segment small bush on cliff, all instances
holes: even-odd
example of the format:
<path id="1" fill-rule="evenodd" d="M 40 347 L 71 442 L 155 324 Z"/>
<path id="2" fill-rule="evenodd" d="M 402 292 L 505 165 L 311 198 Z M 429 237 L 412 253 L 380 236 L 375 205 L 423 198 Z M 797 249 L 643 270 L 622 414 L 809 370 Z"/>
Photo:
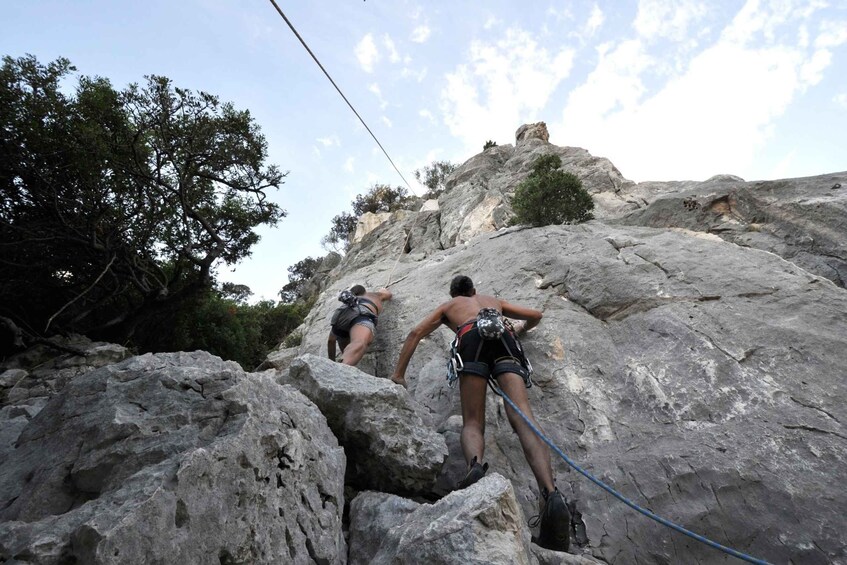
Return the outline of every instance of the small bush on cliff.
<path id="1" fill-rule="evenodd" d="M 540 156 L 533 164 L 533 171 L 518 187 L 512 200 L 512 205 L 518 223 L 530 224 L 534 226 L 568 223 L 579 223 L 592 219 L 593 201 L 579 179 L 571 173 L 558 170 L 561 165 L 561 158 L 554 154 Z"/>
<path id="2" fill-rule="evenodd" d="M 333 218 L 330 233 L 323 237 L 321 241 L 321 246 L 329 252 L 345 253 L 349 248 L 356 229 L 358 217 L 367 212 L 391 212 L 412 207 L 416 201 L 414 196 L 409 195 L 407 189 L 383 184 L 375 184 L 364 194 L 359 194 L 351 203 L 353 214 L 343 212 Z"/>
<path id="3" fill-rule="evenodd" d="M 496 147 L 497 143 L 496 142 L 492 140 L 487 140 L 484 145 L 483 150 L 484 151 L 492 147 Z"/>
<path id="4" fill-rule="evenodd" d="M 364 194 L 357 195 L 352 204 L 353 211 L 356 216 L 360 216 L 367 212 L 379 213 L 380 212 L 389 212 L 404 208 L 411 198 L 408 193 L 407 189 L 399 186 L 395 187 L 383 184 L 375 184 Z"/>
<path id="5" fill-rule="evenodd" d="M 448 161 L 435 161 L 421 169 L 414 171 L 415 178 L 424 185 L 428 189 L 423 196 L 424 199 L 434 199 L 439 197 L 441 193 L 445 190 L 447 178 L 456 170 L 457 165 Z"/>

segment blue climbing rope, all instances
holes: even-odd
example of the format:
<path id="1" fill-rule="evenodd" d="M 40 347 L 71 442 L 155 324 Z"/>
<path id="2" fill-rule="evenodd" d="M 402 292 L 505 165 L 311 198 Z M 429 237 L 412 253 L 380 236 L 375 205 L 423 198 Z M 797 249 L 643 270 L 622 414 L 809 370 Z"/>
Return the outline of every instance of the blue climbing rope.
<path id="1" fill-rule="evenodd" d="M 513 410 L 515 410 L 528 425 L 535 434 L 569 465 L 585 477 L 631 508 L 652 519 L 664 525 L 698 541 L 742 560 L 759 565 L 771 565 L 769 562 L 756 558 L 720 544 L 657 515 L 650 511 L 641 507 L 583 469 L 572 460 L 548 438 L 542 433 L 493 380 L 489 378 L 489 383 L 493 391 L 503 398 Z"/>

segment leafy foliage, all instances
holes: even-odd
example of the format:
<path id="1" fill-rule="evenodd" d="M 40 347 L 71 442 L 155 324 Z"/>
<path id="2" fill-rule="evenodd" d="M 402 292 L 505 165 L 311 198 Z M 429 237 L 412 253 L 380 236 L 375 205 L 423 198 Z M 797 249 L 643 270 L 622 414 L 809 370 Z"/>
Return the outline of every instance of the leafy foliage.
<path id="1" fill-rule="evenodd" d="M 360 216 L 368 211 L 373 213 L 394 211 L 403 208 L 410 199 L 408 192 L 405 188 L 397 186 L 393 188 L 388 185 L 380 184 L 374 184 L 365 194 L 361 194 L 356 196 L 355 200 L 351 203 L 354 216 Z"/>
<path id="2" fill-rule="evenodd" d="M 496 147 L 497 143 L 496 142 L 492 140 L 487 140 L 484 145 L 483 150 L 484 151 L 492 147 Z"/>
<path id="3" fill-rule="evenodd" d="M 69 330 L 119 342 L 131 337 L 140 326 L 163 332 L 155 320 L 173 318 L 183 303 L 209 291 L 217 264 L 232 264 L 249 255 L 251 246 L 259 240 L 254 227 L 276 224 L 286 213 L 266 197 L 267 190 L 279 187 L 285 175 L 274 166 L 265 165 L 267 150 L 264 138 L 248 111 L 241 111 L 211 95 L 174 87 L 166 77 L 150 76 L 143 86 L 134 85 L 117 92 L 106 79 L 82 77 L 70 95 L 60 85 L 75 68 L 64 58 L 42 66 L 33 56 L 16 59 L 4 56 L 0 74 L 0 260 L 1 315 L 8 316 L 32 334 Z"/>
<path id="4" fill-rule="evenodd" d="M 559 170 L 561 159 L 558 155 L 548 154 L 537 158 L 532 165 L 533 171 L 517 188 L 511 203 L 518 222 L 539 226 L 567 223 L 579 223 L 592 219 L 593 201 L 579 179 L 571 173 Z"/>
<path id="5" fill-rule="evenodd" d="M 353 213 L 343 212 L 332 219 L 332 226 L 329 233 L 321 239 L 321 245 L 328 251 L 343 253 L 349 249 L 352 239 L 355 234 L 358 217 L 367 212 L 389 212 L 405 208 L 414 201 L 414 197 L 409 195 L 407 190 L 402 187 L 393 187 L 382 184 L 375 184 L 364 194 L 359 194 L 351 204 Z"/>
<path id="6" fill-rule="evenodd" d="M 261 301 L 253 305 L 241 303 L 227 297 L 224 292 L 214 289 L 210 289 L 185 303 L 173 322 L 173 334 L 154 342 L 144 343 L 145 349 L 159 351 L 188 351 L 201 349 L 219 356 L 223 359 L 237 361 L 246 371 L 251 371 L 263 361 L 268 352 L 287 339 L 303 321 L 308 313 L 309 304 L 278 304 L 271 301 Z"/>
<path id="7" fill-rule="evenodd" d="M 291 333 L 282 341 L 282 346 L 286 348 L 290 348 L 299 346 L 302 342 L 303 336 L 302 332 L 296 331 Z"/>
<path id="8" fill-rule="evenodd" d="M 457 165 L 448 161 L 434 161 L 430 165 L 426 165 L 423 169 L 419 169 L 414 172 L 415 178 L 424 185 L 428 189 L 422 198 L 429 199 L 437 198 L 446 189 L 446 179 L 456 170 Z"/>
<path id="9" fill-rule="evenodd" d="M 308 297 L 306 295 L 305 288 L 310 279 L 314 277 L 323 261 L 323 257 L 317 258 L 308 257 L 288 267 L 289 282 L 278 292 L 283 303 L 292 303 L 298 300 L 307 301 Z"/>
<path id="10" fill-rule="evenodd" d="M 328 251 L 332 251 L 340 253 L 346 252 L 355 233 L 357 222 L 357 217 L 347 212 L 343 212 L 333 217 L 330 232 L 322 238 L 321 243 L 322 247 Z"/>

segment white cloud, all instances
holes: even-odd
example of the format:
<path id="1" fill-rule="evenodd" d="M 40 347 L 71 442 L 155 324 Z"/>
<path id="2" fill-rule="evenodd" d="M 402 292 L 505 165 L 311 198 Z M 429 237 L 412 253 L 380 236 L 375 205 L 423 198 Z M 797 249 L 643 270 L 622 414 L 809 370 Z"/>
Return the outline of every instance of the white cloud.
<path id="1" fill-rule="evenodd" d="M 431 123 L 435 123 L 436 120 L 435 117 L 431 111 L 427 109 L 423 109 L 419 110 L 418 115 L 426 119 Z"/>
<path id="2" fill-rule="evenodd" d="M 846 110 L 847 110 L 847 93 L 840 93 L 833 97 L 833 101 L 837 104 L 839 105 Z"/>
<path id="3" fill-rule="evenodd" d="M 819 49 L 825 49 L 837 47 L 847 42 L 847 21 L 823 21 L 820 26 L 818 35 L 815 40 L 815 47 Z"/>
<path id="4" fill-rule="evenodd" d="M 503 22 L 494 15 L 489 15 L 486 19 L 483 25 L 483 29 L 490 30 L 501 23 Z"/>
<path id="5" fill-rule="evenodd" d="M 509 29 L 503 38 L 492 44 L 475 40 L 471 45 L 467 63 L 460 65 L 445 77 L 446 85 L 441 94 L 444 119 L 452 134 L 461 138 L 468 148 L 478 149 L 480 139 L 512 137 L 517 127 L 524 123 L 540 119 L 539 113 L 563 79 L 568 76 L 573 65 L 574 51 L 566 47 L 552 53 L 539 46 L 530 33 L 516 29 Z"/>
<path id="6" fill-rule="evenodd" d="M 626 176 L 636 180 L 703 179 L 719 173 L 735 173 L 747 178 L 761 178 L 771 171 L 751 170 L 756 156 L 775 132 L 775 124 L 799 93 L 821 80 L 833 57 L 828 45 L 841 39 L 837 29 L 820 27 L 827 38 L 813 48 L 803 44 L 801 28 L 813 10 L 788 2 L 763 6 L 750 0 L 722 31 L 716 43 L 685 61 L 681 68 L 657 85 L 655 72 L 675 56 L 663 46 L 650 50 L 652 43 L 644 37 L 601 48 L 598 63 L 582 85 L 572 90 L 559 124 L 550 125 L 553 137 L 558 129 L 567 134 L 567 144 L 589 148 L 595 154 L 610 157 Z M 639 8 L 638 32 L 649 37 L 666 32 L 652 26 L 653 21 Z M 670 28 L 685 29 L 684 18 Z M 647 1 L 640 5 L 655 7 L 661 4 Z M 782 165 L 788 167 L 790 154 Z"/>
<path id="7" fill-rule="evenodd" d="M 325 147 L 340 146 L 340 137 L 336 134 L 331 134 L 330 136 L 319 138 L 316 140 Z"/>
<path id="8" fill-rule="evenodd" d="M 569 6 L 564 6 L 558 9 L 552 5 L 547 8 L 546 15 L 554 19 L 558 22 L 573 20 L 574 18 L 573 14 Z"/>
<path id="9" fill-rule="evenodd" d="M 592 9 L 591 13 L 584 29 L 583 34 L 587 37 L 592 37 L 602 25 L 604 21 L 604 14 L 597 4 L 595 4 Z"/>
<path id="10" fill-rule="evenodd" d="M 355 55 L 362 69 L 369 73 L 373 72 L 374 66 L 380 57 L 379 52 L 373 38 L 372 34 L 369 33 L 362 38 L 355 48 Z"/>
<path id="11" fill-rule="evenodd" d="M 688 35 L 690 25 L 704 17 L 708 11 L 708 3 L 693 0 L 640 0 L 636 17 L 633 26 L 641 37 L 650 40 L 662 37 L 682 41 Z"/>
<path id="12" fill-rule="evenodd" d="M 390 62 L 395 63 L 399 62 L 401 58 L 397 50 L 393 41 L 389 35 L 385 34 L 383 37 L 383 43 L 387 51 Z"/>
<path id="13" fill-rule="evenodd" d="M 428 73 L 428 69 L 424 68 L 420 70 L 416 70 L 406 67 L 404 67 L 401 72 L 401 76 L 405 78 L 413 78 L 416 82 L 420 83 L 424 80 Z"/>
<path id="14" fill-rule="evenodd" d="M 394 126 L 393 125 L 391 121 L 385 116 L 381 116 L 381 120 L 386 126 L 390 128 Z"/>
<path id="15" fill-rule="evenodd" d="M 354 161 L 355 161 L 354 157 L 348 157 L 345 162 L 344 166 L 344 170 L 349 173 L 353 173 L 354 171 Z"/>
<path id="16" fill-rule="evenodd" d="M 423 24 L 415 28 L 412 33 L 410 40 L 416 43 L 423 43 L 427 41 L 431 34 L 430 28 L 425 24 Z"/>
<path id="17" fill-rule="evenodd" d="M 384 98 L 381 92 L 380 86 L 376 83 L 373 83 L 368 86 L 368 90 L 374 94 L 379 101 L 381 109 L 385 109 L 388 105 L 388 102 Z"/>

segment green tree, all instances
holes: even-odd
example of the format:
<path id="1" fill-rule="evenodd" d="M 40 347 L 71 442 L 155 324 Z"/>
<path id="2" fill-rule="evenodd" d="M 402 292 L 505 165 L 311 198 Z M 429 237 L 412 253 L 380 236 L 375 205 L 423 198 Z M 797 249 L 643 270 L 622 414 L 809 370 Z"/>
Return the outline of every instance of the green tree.
<path id="1" fill-rule="evenodd" d="M 484 151 L 492 147 L 496 147 L 497 143 L 496 142 L 492 140 L 487 140 L 484 145 L 483 150 Z"/>
<path id="2" fill-rule="evenodd" d="M 355 199 L 352 203 L 353 214 L 358 217 L 367 212 L 373 212 L 373 213 L 394 211 L 405 207 L 411 199 L 406 189 L 400 186 L 392 188 L 391 186 L 382 184 L 375 184 L 364 194 L 357 195 Z"/>
<path id="3" fill-rule="evenodd" d="M 0 295 L 0 315 L 10 317 L 30 334 L 72 331 L 121 342 L 133 336 L 136 328 L 158 326 L 147 322 L 176 314 L 183 302 L 211 287 L 216 265 L 234 263 L 247 256 L 257 239 L 256 226 L 276 224 L 286 213 L 266 197 L 267 190 L 279 187 L 285 175 L 274 166 L 266 166 L 267 149 L 264 137 L 248 112 L 239 110 L 211 95 L 174 87 L 168 79 L 151 75 L 144 86 L 133 85 L 119 93 L 106 79 L 82 77 L 71 94 L 59 86 L 75 68 L 64 58 L 43 66 L 32 55 L 17 59 L 4 56 L 0 76 L 0 191 Z"/>
<path id="4" fill-rule="evenodd" d="M 174 330 L 167 336 L 161 336 L 153 349 L 157 351 L 187 351 L 202 349 L 227 360 L 237 361 L 245 370 L 251 371 L 264 360 L 268 352 L 280 345 L 303 321 L 310 307 L 304 304 L 286 304 L 263 301 L 251 305 L 239 302 L 228 297 L 223 289 L 211 288 L 195 296 L 193 300 L 184 303 L 181 310 L 171 322 Z"/>
<path id="5" fill-rule="evenodd" d="M 323 257 L 315 258 L 311 257 L 307 257 L 288 267 L 288 283 L 282 287 L 279 293 L 281 299 L 283 303 L 292 303 L 299 300 L 308 302 L 308 298 L 305 289 L 307 284 L 317 273 L 323 261 Z"/>
<path id="6" fill-rule="evenodd" d="M 406 208 L 416 201 L 415 197 L 409 195 L 405 188 L 381 184 L 374 184 L 366 193 L 357 195 L 351 203 L 353 214 L 344 212 L 333 217 L 330 232 L 321 239 L 321 246 L 328 251 L 340 253 L 345 253 L 349 248 L 357 227 L 358 217 L 367 212 L 390 212 Z"/>
<path id="7" fill-rule="evenodd" d="M 356 229 L 357 221 L 357 217 L 347 212 L 343 212 L 333 217 L 330 232 L 322 238 L 321 243 L 322 247 L 328 251 L 340 253 L 346 252 L 349 248 Z"/>
<path id="8" fill-rule="evenodd" d="M 423 169 L 419 169 L 414 172 L 415 178 L 429 190 L 422 196 L 426 199 L 437 198 L 445 190 L 447 178 L 456 170 L 457 165 L 448 161 L 435 161 L 428 165 L 424 166 Z"/>
<path id="9" fill-rule="evenodd" d="M 548 154 L 537 158 L 532 165 L 533 170 L 527 178 L 518 185 L 512 200 L 512 206 L 516 214 L 517 222 L 538 226 L 567 223 L 580 223 L 594 218 L 592 212 L 594 205 L 592 198 L 584 188 L 580 179 L 571 173 L 559 170 L 561 159 L 558 155 Z"/>

